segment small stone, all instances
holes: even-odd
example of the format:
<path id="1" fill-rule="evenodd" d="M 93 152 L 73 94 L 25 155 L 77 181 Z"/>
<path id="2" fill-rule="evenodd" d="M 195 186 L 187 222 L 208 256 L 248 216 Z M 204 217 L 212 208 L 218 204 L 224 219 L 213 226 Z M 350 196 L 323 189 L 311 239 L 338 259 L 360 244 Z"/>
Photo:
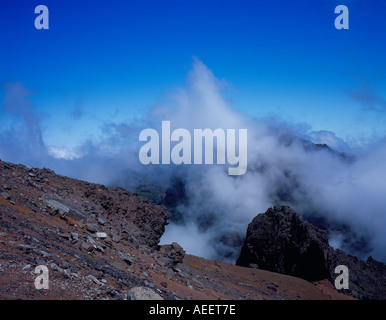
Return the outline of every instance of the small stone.
<path id="1" fill-rule="evenodd" d="M 106 239 L 105 237 L 104 240 L 107 244 L 112 245 L 112 239 L 107 235 Z"/>
<path id="2" fill-rule="evenodd" d="M 2 192 L 1 195 L 5 200 L 10 200 L 11 196 L 8 192 Z"/>
<path id="3" fill-rule="evenodd" d="M 122 296 L 120 292 L 117 290 L 113 290 L 108 293 L 115 299 L 118 300 L 122 300 Z"/>
<path id="4" fill-rule="evenodd" d="M 269 289 L 275 292 L 277 291 L 276 287 L 274 286 L 269 285 L 268 287 L 267 285 L 267 289 Z"/>
<path id="5" fill-rule="evenodd" d="M 79 234 L 74 232 L 71 232 L 71 235 L 72 239 L 77 241 L 79 238 Z"/>
<path id="6" fill-rule="evenodd" d="M 24 271 L 28 271 L 32 269 L 32 266 L 29 264 L 25 265 L 22 269 Z"/>
<path id="7" fill-rule="evenodd" d="M 120 240 L 120 236 L 116 234 L 114 234 L 112 238 L 112 241 L 116 243 L 118 243 Z"/>
<path id="8" fill-rule="evenodd" d="M 59 273 L 63 273 L 65 271 L 57 265 L 58 264 L 52 263 L 50 264 L 51 270 L 61 272 Z"/>
<path id="9" fill-rule="evenodd" d="M 152 282 L 148 282 L 148 286 L 151 288 L 154 288 L 154 283 Z"/>
<path id="10" fill-rule="evenodd" d="M 89 243 L 93 244 L 97 243 L 95 241 L 91 236 L 87 235 L 86 238 Z"/>
<path id="11" fill-rule="evenodd" d="M 88 223 L 86 226 L 87 230 L 94 233 L 98 231 L 98 226 L 96 224 L 92 223 Z"/>
<path id="12" fill-rule="evenodd" d="M 104 219 L 102 217 L 98 217 L 98 219 L 97 220 L 100 225 L 104 225 L 105 223 Z"/>
<path id="13" fill-rule="evenodd" d="M 191 285 L 189 281 L 187 281 L 186 286 L 190 289 L 194 289 L 192 285 Z"/>
<path id="14" fill-rule="evenodd" d="M 133 264 L 134 263 L 129 254 L 119 251 L 119 254 L 122 260 L 124 261 L 129 265 Z"/>
<path id="15" fill-rule="evenodd" d="M 203 284 L 194 278 L 192 280 L 195 286 L 202 289 L 203 288 L 204 288 Z"/>
<path id="16" fill-rule="evenodd" d="M 105 232 L 96 232 L 95 235 L 95 237 L 104 239 L 105 237 L 106 239 L 107 235 Z"/>
<path id="17" fill-rule="evenodd" d="M 104 284 L 97 279 L 97 278 L 92 275 L 89 275 L 88 278 L 90 279 L 95 283 L 99 285 L 100 285 Z"/>
<path id="18" fill-rule="evenodd" d="M 113 261 L 112 263 L 111 261 L 111 266 L 116 269 L 122 271 L 126 271 L 126 266 L 124 264 L 117 261 Z"/>
<path id="19" fill-rule="evenodd" d="M 82 242 L 80 248 L 88 252 L 89 252 L 93 251 L 94 247 L 92 244 L 86 242 Z"/>

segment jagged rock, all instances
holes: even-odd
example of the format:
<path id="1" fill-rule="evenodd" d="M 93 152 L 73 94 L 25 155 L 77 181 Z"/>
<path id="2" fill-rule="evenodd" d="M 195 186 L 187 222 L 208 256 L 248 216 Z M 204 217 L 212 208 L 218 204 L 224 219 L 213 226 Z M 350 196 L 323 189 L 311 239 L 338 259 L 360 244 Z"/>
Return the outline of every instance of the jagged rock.
<path id="1" fill-rule="evenodd" d="M 129 254 L 119 251 L 119 255 L 123 261 L 124 261 L 129 265 L 133 264 L 134 263 L 132 259 Z"/>
<path id="2" fill-rule="evenodd" d="M 86 225 L 86 229 L 89 231 L 94 233 L 98 231 L 98 225 L 97 225 L 93 223 L 89 223 L 87 224 Z"/>
<path id="3" fill-rule="evenodd" d="M 86 242 L 82 242 L 80 246 L 80 248 L 88 252 L 89 252 L 93 251 L 94 247 L 92 244 Z"/>
<path id="4" fill-rule="evenodd" d="M 50 269 L 53 271 L 57 271 L 61 273 L 64 273 L 64 270 L 56 264 L 55 263 L 51 263 L 50 265 Z"/>
<path id="5" fill-rule="evenodd" d="M 73 240 L 77 241 L 79 238 L 79 234 L 74 232 L 72 232 L 70 233 Z"/>
<path id="6" fill-rule="evenodd" d="M 46 202 L 47 206 L 51 208 L 56 212 L 62 217 L 68 216 L 73 218 L 77 220 L 85 220 L 87 216 L 85 212 L 62 199 L 61 199 L 55 195 L 43 195 L 42 200 Z"/>
<path id="7" fill-rule="evenodd" d="M 159 251 L 167 256 L 170 260 L 170 267 L 172 267 L 182 262 L 185 255 L 185 251 L 183 249 L 178 243 L 174 242 L 172 244 L 164 245 L 159 246 Z"/>
<path id="8" fill-rule="evenodd" d="M 67 239 L 70 239 L 71 238 L 71 234 L 69 233 L 62 233 L 64 234 L 60 234 L 60 237 Z"/>
<path id="9" fill-rule="evenodd" d="M 141 204 L 144 206 L 139 209 L 137 209 L 136 216 L 133 222 L 137 225 L 141 232 L 138 236 L 139 236 L 146 245 L 152 248 L 156 248 L 161 238 L 165 231 L 165 227 L 168 223 L 166 220 L 170 218 L 170 214 L 167 210 L 166 207 L 152 204 Z"/>
<path id="10" fill-rule="evenodd" d="M 249 225 L 247 231 L 246 238 L 239 257 L 236 264 L 243 266 L 250 266 L 254 264 L 263 269 L 300 277 L 313 281 L 328 278 L 329 274 L 329 267 L 326 263 L 325 256 L 330 249 L 327 234 L 322 230 L 317 228 L 305 221 L 299 216 L 289 207 L 283 207 L 269 208 L 266 213 L 256 216 Z"/>
<path id="11" fill-rule="evenodd" d="M 257 215 L 248 226 L 245 240 L 239 257 L 236 262 L 237 265 L 267 270 L 299 277 L 311 281 L 327 279 L 333 283 L 338 275 L 334 273 L 336 265 L 346 265 L 349 270 L 349 289 L 347 293 L 359 298 L 376 299 L 386 299 L 386 265 L 371 258 L 366 262 L 360 260 L 338 249 L 334 250 L 329 244 L 326 232 L 306 221 L 288 206 L 276 206 L 269 209 L 264 213 Z"/>

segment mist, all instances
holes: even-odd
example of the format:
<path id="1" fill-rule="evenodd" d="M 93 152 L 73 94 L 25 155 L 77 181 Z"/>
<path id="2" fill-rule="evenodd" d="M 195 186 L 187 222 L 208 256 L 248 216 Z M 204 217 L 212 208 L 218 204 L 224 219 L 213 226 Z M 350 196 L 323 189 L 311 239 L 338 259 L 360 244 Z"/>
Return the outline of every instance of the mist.
<path id="1" fill-rule="evenodd" d="M 0 157 L 4 160 L 39 167 L 48 167 L 60 174 L 93 182 L 134 190 L 139 185 L 153 185 L 168 189 L 177 180 L 182 182 L 184 200 L 176 201 L 175 208 L 183 217 L 179 219 L 172 219 L 160 243 L 178 242 L 189 253 L 208 258 L 234 262 L 249 222 L 258 214 L 277 204 L 290 204 L 298 213 L 308 218 L 323 218 L 330 228 L 332 245 L 364 259 L 371 255 L 376 259 L 386 262 L 386 140 L 378 140 L 369 145 L 353 148 L 330 131 L 306 132 L 282 119 L 255 119 L 237 110 L 226 97 L 226 92 L 231 87 L 226 81 L 217 79 L 209 68 L 198 59 L 194 59 L 192 68 L 187 77 L 186 85 L 170 95 L 166 102 L 154 105 L 144 117 L 134 123 L 105 123 L 103 140 L 89 141 L 72 150 L 45 145 L 41 119 L 28 98 L 28 91 L 19 84 L 9 84 L 5 89 L 2 112 L 15 115 L 19 125 L 0 128 Z M 137 138 L 142 129 L 153 128 L 160 131 L 162 119 L 170 121 L 172 129 L 183 128 L 191 131 L 197 128 L 248 129 L 248 168 L 246 174 L 236 177 L 227 175 L 228 165 L 143 165 L 139 162 L 138 154 L 141 144 Z"/>

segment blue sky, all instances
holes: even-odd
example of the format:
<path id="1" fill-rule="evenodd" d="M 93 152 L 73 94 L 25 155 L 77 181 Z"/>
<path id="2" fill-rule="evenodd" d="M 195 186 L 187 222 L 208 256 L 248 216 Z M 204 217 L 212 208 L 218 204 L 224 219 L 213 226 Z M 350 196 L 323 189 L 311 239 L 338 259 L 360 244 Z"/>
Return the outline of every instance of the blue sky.
<path id="1" fill-rule="evenodd" d="M 94 139 L 103 134 L 102 125 L 112 122 L 117 123 L 143 116 L 145 111 L 184 84 L 194 57 L 198 57 L 220 79 L 225 79 L 231 86 L 230 97 L 234 108 L 258 117 L 281 117 L 291 123 L 305 125 L 310 131 L 327 130 L 352 143 L 382 137 L 386 135 L 386 2 L 382 0 L 313 0 L 289 1 L 285 0 L 247 1 L 208 0 L 150 1 L 104 1 L 2 0 L 0 6 L 0 129 L 12 125 L 16 115 L 9 112 L 3 107 L 7 83 L 18 83 L 28 92 L 27 96 L 41 122 L 42 138 L 47 145 L 72 148 L 88 139 Z M 334 28 L 335 7 L 342 4 L 349 8 L 349 30 L 338 30 Z M 36 30 L 34 8 L 41 3 L 49 8 L 49 30 Z"/>

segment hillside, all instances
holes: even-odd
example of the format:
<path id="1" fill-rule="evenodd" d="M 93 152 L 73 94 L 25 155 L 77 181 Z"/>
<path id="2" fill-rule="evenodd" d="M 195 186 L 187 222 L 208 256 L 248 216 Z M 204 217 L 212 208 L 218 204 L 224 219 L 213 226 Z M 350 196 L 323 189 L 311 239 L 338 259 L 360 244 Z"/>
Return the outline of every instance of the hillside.
<path id="1" fill-rule="evenodd" d="M 81 299 L 183 299 L 353 299 L 340 293 L 327 280 L 314 283 L 296 277 L 209 260 L 186 254 L 177 243 L 162 246 L 158 245 L 170 215 L 164 206 L 153 204 L 144 199 L 121 188 L 111 188 L 58 175 L 51 170 L 32 168 L 0 161 L 0 299 L 55 299 L 60 300 Z M 35 289 L 34 280 L 38 275 L 33 272 L 38 265 L 46 265 L 49 271 L 49 289 Z"/>

